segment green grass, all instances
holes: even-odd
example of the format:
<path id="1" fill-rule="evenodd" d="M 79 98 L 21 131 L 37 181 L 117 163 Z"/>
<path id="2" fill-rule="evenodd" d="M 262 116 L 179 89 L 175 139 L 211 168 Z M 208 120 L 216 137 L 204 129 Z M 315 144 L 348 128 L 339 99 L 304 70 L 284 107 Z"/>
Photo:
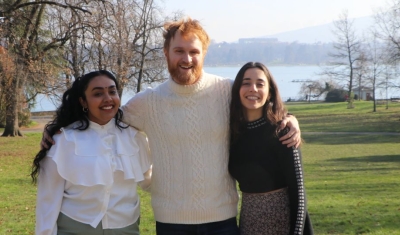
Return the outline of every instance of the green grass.
<path id="1" fill-rule="evenodd" d="M 34 152 L 38 151 L 39 147 L 38 143 L 41 137 L 41 133 L 35 133 L 33 134 L 27 134 L 27 137 L 4 137 L 0 138 L 0 186 L 0 234 L 33 234 L 34 223 L 35 219 L 34 216 L 36 192 L 36 187 L 30 184 L 29 169 L 32 157 Z"/>
<path id="2" fill-rule="evenodd" d="M 328 135 L 327 134 L 303 135 L 305 142 L 302 148 L 309 210 L 316 234 L 339 234 L 400 235 L 400 146 L 400 136 L 380 134 L 376 135 Z M 0 138 L 0 234 L 33 234 L 36 187 L 30 183 L 29 171 L 31 162 L 34 155 L 39 149 L 40 133 L 27 133 L 25 137 L 12 137 Z M 379 106 L 377 113 L 372 113 L 371 102 L 358 102 L 355 109 L 346 109 L 346 103 L 327 104 L 317 103 L 288 105 L 289 110 L 298 117 L 303 132 L 328 131 L 372 132 L 377 131 L 400 132 L 400 104 L 390 104 L 388 111 Z M 138 190 L 141 197 L 141 222 L 140 227 L 142 235 L 155 235 L 155 224 L 151 207 L 149 194 Z"/>
<path id="3" fill-rule="evenodd" d="M 6 137 L 0 138 L 0 191 L 0 235 L 7 234 L 34 234 L 35 214 L 36 186 L 31 184 L 30 171 L 30 166 L 33 158 L 39 149 L 39 144 L 41 137 L 41 133 L 26 133 L 24 137 Z M 155 234 L 155 224 L 150 203 L 150 194 L 139 190 L 139 193 L 142 200 L 141 205 L 141 221 L 140 223 L 142 234 Z"/>
<path id="4" fill-rule="evenodd" d="M 374 136 L 376 141 L 371 141 L 371 136 L 362 136 L 355 138 L 350 138 L 346 135 L 329 136 L 325 135 L 308 135 L 304 137 L 307 143 L 302 148 L 304 161 L 306 185 L 310 214 L 317 234 L 400 234 L 399 226 L 400 216 L 400 153 L 399 149 L 400 143 L 400 136 L 388 136 L 382 135 Z"/>
<path id="5" fill-rule="evenodd" d="M 358 101 L 354 102 L 355 108 L 351 109 L 347 109 L 347 102 L 335 103 L 325 103 L 321 102 L 309 103 L 295 103 L 290 102 L 286 104 L 289 111 L 295 115 L 299 120 L 302 132 L 400 132 L 400 102 L 391 102 L 388 109 L 386 109 L 386 105 L 377 105 L 377 112 L 372 112 L 373 110 L 372 102 L 368 101 Z"/>

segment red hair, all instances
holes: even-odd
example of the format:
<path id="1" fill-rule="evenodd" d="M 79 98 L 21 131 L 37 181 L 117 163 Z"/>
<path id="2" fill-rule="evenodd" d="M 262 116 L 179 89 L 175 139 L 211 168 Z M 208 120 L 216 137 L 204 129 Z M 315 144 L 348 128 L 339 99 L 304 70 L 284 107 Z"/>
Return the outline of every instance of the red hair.
<path id="1" fill-rule="evenodd" d="M 163 36 L 165 40 L 164 43 L 164 50 L 168 51 L 170 44 L 171 40 L 175 35 L 178 30 L 183 38 L 193 34 L 197 36 L 202 43 L 203 51 L 207 51 L 210 41 L 210 39 L 208 35 L 201 25 L 199 21 L 191 19 L 189 16 L 188 18 L 184 19 L 184 18 L 178 21 L 164 23 L 164 30 Z"/>

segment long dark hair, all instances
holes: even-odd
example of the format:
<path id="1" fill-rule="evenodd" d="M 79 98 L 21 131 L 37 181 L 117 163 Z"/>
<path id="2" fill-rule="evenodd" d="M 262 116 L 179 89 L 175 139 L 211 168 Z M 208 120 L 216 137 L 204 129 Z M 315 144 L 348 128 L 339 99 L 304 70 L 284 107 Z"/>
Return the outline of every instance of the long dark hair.
<path id="1" fill-rule="evenodd" d="M 266 102 L 263 107 L 263 117 L 272 124 L 278 124 L 284 117 L 286 113 L 286 110 L 279 93 L 278 87 L 272 75 L 266 66 L 261 63 L 257 62 L 248 62 L 241 68 L 236 76 L 235 80 L 232 87 L 232 96 L 230 106 L 230 143 L 233 144 L 237 139 L 243 131 L 246 125 L 247 120 L 245 118 L 243 106 L 242 106 L 239 93 L 244 77 L 245 72 L 249 69 L 256 68 L 262 70 L 266 76 L 269 87 L 269 98 Z"/>
<path id="2" fill-rule="evenodd" d="M 119 90 L 119 86 L 117 81 L 113 74 L 105 70 L 100 70 L 88 73 L 76 79 L 68 90 L 64 92 L 61 105 L 57 108 L 55 118 L 47 124 L 46 123 L 45 130 L 49 136 L 52 136 L 63 127 L 65 127 L 73 123 L 78 121 L 79 123 L 76 129 L 81 130 L 86 130 L 89 126 L 89 120 L 86 112 L 83 111 L 83 107 L 79 101 L 80 96 L 84 100 L 86 100 L 85 91 L 87 89 L 88 85 L 93 78 L 104 75 L 115 82 L 117 90 Z M 48 149 L 41 149 L 36 155 L 33 161 L 31 172 L 32 183 L 36 183 L 38 175 L 40 171 L 40 163 L 46 156 Z M 115 116 L 115 124 L 118 128 L 123 129 L 127 128 L 128 126 L 121 123 L 123 112 L 119 108 Z"/>

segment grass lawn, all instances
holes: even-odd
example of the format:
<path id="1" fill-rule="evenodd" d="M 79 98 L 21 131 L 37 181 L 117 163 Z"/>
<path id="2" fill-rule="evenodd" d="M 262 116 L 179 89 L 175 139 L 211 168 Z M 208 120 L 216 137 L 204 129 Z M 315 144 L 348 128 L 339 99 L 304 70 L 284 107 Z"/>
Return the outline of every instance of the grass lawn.
<path id="1" fill-rule="evenodd" d="M 400 136 L 380 134 L 376 135 L 327 135 L 323 134 L 303 135 L 306 143 L 302 147 L 306 187 L 310 214 L 316 234 L 372 234 L 377 235 L 400 234 Z M 32 159 L 39 148 L 38 144 L 42 133 L 27 133 L 25 137 L 13 137 L 0 138 L 0 234 L 33 234 L 36 187 L 30 183 L 29 172 Z M 346 109 L 346 103 L 326 104 L 321 103 L 301 104 L 289 104 L 288 109 L 298 117 L 303 132 L 333 131 L 360 132 L 400 132 L 400 104 L 390 104 L 388 111 L 382 106 L 378 106 L 378 112 L 373 114 L 371 102 L 355 102 L 355 109 Z M 155 225 L 152 213 L 149 194 L 139 191 L 142 201 L 141 207 L 142 213 L 140 226 L 142 235 L 155 235 Z"/>
<path id="2" fill-rule="evenodd" d="M 387 110 L 385 105 L 377 105 L 377 112 L 373 112 L 373 103 L 370 101 L 354 101 L 355 108 L 351 109 L 347 109 L 347 102 L 335 103 L 327 103 L 319 102 L 305 103 L 291 102 L 287 103 L 287 109 L 297 117 L 300 123 L 302 132 L 400 132 L 400 102 L 389 102 L 389 106 Z"/>
<path id="3" fill-rule="evenodd" d="M 329 136 L 325 135 L 308 135 L 304 137 L 307 143 L 302 148 L 304 162 L 306 187 L 309 204 L 309 211 L 317 234 L 400 234 L 400 180 L 400 136 L 389 136 L 381 135 L 375 136 L 371 142 L 371 136 L 360 136 L 356 138 L 350 138 L 346 135 Z"/>

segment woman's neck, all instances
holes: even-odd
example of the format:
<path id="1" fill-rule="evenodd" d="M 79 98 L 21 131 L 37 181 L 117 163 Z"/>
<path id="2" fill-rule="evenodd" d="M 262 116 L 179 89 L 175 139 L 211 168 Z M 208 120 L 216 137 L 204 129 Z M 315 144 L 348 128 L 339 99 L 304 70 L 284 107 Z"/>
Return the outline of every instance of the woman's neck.
<path id="1" fill-rule="evenodd" d="M 250 122 L 260 119 L 262 116 L 262 110 L 258 109 L 254 110 L 246 110 L 245 112 L 245 116 L 247 121 Z"/>

